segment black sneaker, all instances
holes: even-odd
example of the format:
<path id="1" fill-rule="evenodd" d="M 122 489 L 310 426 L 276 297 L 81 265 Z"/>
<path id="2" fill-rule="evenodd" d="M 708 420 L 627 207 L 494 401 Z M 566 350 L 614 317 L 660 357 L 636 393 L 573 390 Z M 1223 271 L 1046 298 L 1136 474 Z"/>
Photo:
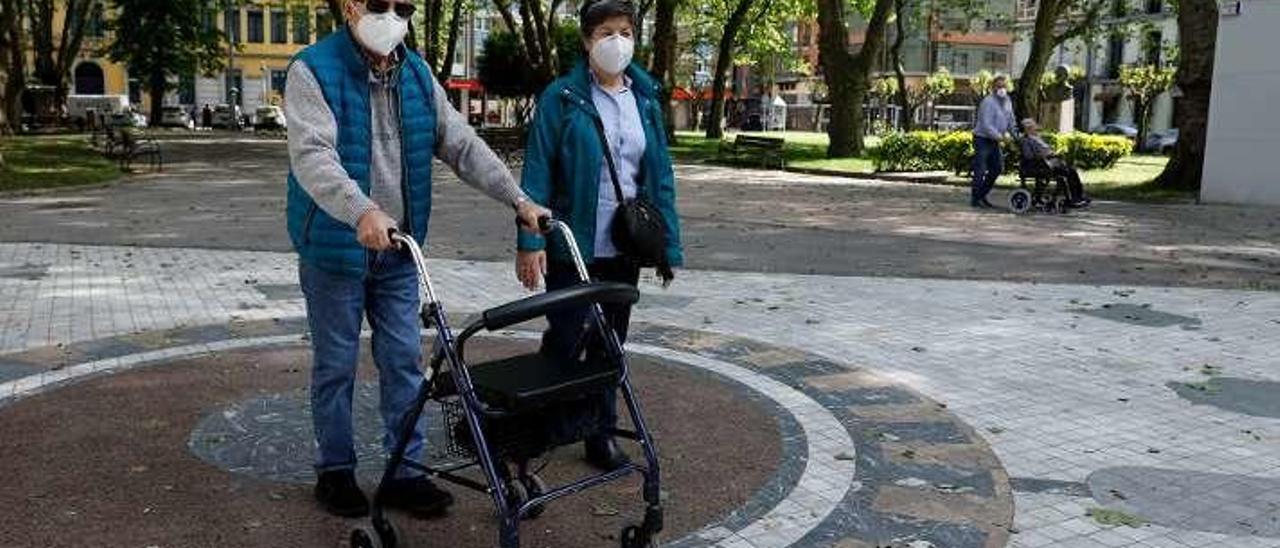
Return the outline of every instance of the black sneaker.
<path id="1" fill-rule="evenodd" d="M 321 473 L 316 484 L 314 493 L 317 500 L 326 511 L 334 515 L 344 517 L 362 517 L 368 514 L 369 506 L 368 501 L 356 482 L 353 470 L 337 470 Z"/>
<path id="2" fill-rule="evenodd" d="M 388 482 L 382 494 L 382 502 L 385 506 L 403 510 L 418 517 L 434 517 L 444 514 L 445 510 L 454 502 L 453 496 L 448 492 L 439 488 L 431 481 L 424 476 L 396 479 Z"/>

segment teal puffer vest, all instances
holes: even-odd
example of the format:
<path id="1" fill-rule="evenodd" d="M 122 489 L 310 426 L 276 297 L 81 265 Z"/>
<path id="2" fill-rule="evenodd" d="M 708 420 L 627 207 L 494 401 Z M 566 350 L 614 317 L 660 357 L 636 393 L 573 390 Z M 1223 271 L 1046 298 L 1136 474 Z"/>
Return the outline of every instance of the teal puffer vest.
<path id="1" fill-rule="evenodd" d="M 338 129 L 337 150 L 343 168 L 367 196 L 370 192 L 371 150 L 372 143 L 369 69 L 349 31 L 343 28 L 297 54 L 292 62 L 302 62 L 312 71 L 336 120 Z M 402 160 L 402 194 L 404 199 L 405 223 L 419 243 L 425 245 L 431 205 L 431 170 L 435 141 L 436 116 L 433 100 L 433 82 L 430 69 L 417 53 L 404 49 L 405 59 L 400 68 L 399 83 Z M 299 184 L 291 169 L 288 176 L 287 223 L 289 236 L 302 261 L 317 268 L 334 273 L 361 276 L 366 272 L 367 251 L 357 240 L 355 229 L 324 212 Z"/>

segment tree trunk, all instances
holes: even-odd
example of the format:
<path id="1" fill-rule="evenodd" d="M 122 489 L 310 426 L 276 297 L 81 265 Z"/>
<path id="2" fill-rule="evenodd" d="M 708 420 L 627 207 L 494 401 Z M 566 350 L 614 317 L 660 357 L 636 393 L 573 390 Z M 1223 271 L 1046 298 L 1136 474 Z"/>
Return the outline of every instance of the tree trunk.
<path id="1" fill-rule="evenodd" d="M 1135 123 L 1137 131 L 1136 140 L 1136 144 L 1139 148 L 1145 141 L 1148 131 L 1150 115 L 1154 101 L 1153 97 L 1146 99 L 1134 99 Z"/>
<path id="2" fill-rule="evenodd" d="M 0 4 L 4 9 L 4 13 L 0 15 L 0 45 L 8 44 L 6 47 L 0 47 L 0 54 L 6 57 L 0 60 L 0 66 L 5 67 L 6 81 L 0 84 L 0 120 L 0 133 L 13 132 L 21 122 L 21 92 L 25 86 L 26 58 L 23 48 L 14 45 L 23 43 L 23 25 L 22 25 L 25 0 L 0 0 Z"/>
<path id="3" fill-rule="evenodd" d="M 674 114 L 671 103 L 671 95 L 673 91 L 676 53 L 676 44 L 678 40 L 674 19 L 679 0 L 656 0 L 653 41 L 653 54 L 650 72 L 662 84 L 663 94 L 661 105 L 666 129 L 669 139 L 674 137 Z"/>
<path id="4" fill-rule="evenodd" d="M 1207 125 L 1214 63 L 1214 53 L 1217 35 L 1218 9 L 1215 0 L 1180 0 L 1178 23 L 1180 50 L 1176 84 L 1182 95 L 1178 100 L 1178 115 L 1175 122 L 1179 132 L 1175 155 L 1155 182 L 1160 187 L 1195 191 L 1200 188 L 1203 168 Z"/>
<path id="5" fill-rule="evenodd" d="M 862 105 L 868 88 L 871 66 L 882 51 L 884 31 L 894 0 L 876 0 L 865 34 L 864 42 L 856 56 L 849 52 L 845 10 L 848 3 L 844 0 L 818 0 L 818 16 L 820 28 L 819 56 L 829 93 L 831 113 L 828 129 L 829 143 L 827 154 L 831 158 L 860 156 L 864 153 Z"/>
<path id="6" fill-rule="evenodd" d="M 909 97 L 909 93 L 901 53 L 901 49 L 906 38 L 905 24 L 906 12 L 905 5 L 907 0 L 894 0 L 894 6 L 896 17 L 895 27 L 896 33 L 894 42 L 891 48 L 894 66 L 895 77 L 898 84 L 898 89 L 896 97 L 900 107 L 901 131 L 911 131 L 913 123 L 913 109 Z"/>
<path id="7" fill-rule="evenodd" d="M 1055 48 L 1054 35 L 1061 12 L 1062 0 L 1040 0 L 1032 33 L 1027 61 L 1014 89 L 1013 98 L 1014 113 L 1017 119 L 1038 118 L 1040 99 L 1040 83 L 1045 67 Z"/>
<path id="8" fill-rule="evenodd" d="M 738 32 L 744 23 L 746 16 L 755 0 L 738 0 L 737 4 L 727 21 L 719 43 L 715 71 L 713 76 L 712 97 L 711 108 L 707 119 L 706 138 L 711 139 L 719 139 L 723 137 L 723 130 L 720 124 L 724 117 L 726 80 L 732 63 L 732 57 Z"/>
<path id="9" fill-rule="evenodd" d="M 454 58 L 456 54 L 458 37 L 461 25 L 463 0 L 453 0 L 452 11 L 446 45 L 445 57 L 441 62 L 437 80 L 443 82 L 449 79 L 451 75 Z"/>
<path id="10" fill-rule="evenodd" d="M 645 20 L 649 11 L 653 8 L 655 0 L 640 0 L 637 7 L 634 32 L 635 40 L 636 59 L 640 64 L 645 65 L 650 64 L 652 57 L 651 48 L 645 48 L 646 43 L 650 44 L 657 43 L 656 40 L 646 42 L 644 32 Z"/>
<path id="11" fill-rule="evenodd" d="M 158 124 L 161 119 L 163 102 L 165 92 L 167 85 L 167 81 L 166 76 L 163 70 L 157 70 L 150 75 L 148 85 L 148 91 L 150 99 L 150 106 L 149 119 L 151 124 Z"/>

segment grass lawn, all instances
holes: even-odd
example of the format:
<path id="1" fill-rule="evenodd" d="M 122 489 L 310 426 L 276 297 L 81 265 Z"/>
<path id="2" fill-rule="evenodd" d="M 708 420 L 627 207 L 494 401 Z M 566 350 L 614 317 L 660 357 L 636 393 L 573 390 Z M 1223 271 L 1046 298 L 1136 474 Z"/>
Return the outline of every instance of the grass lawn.
<path id="1" fill-rule="evenodd" d="M 1092 196 L 1103 199 L 1138 201 L 1162 201 L 1194 199 L 1194 193 L 1157 188 L 1150 183 L 1163 169 L 1169 159 L 1163 155 L 1133 155 L 1122 159 L 1115 167 L 1105 170 L 1093 170 L 1082 173 L 1087 190 Z M 784 151 L 788 167 L 863 174 L 875 173 L 872 163 L 868 158 L 827 159 L 825 154 L 828 138 L 825 133 L 799 132 L 776 132 L 756 133 L 751 135 L 781 137 L 786 140 Z M 677 161 L 696 163 L 715 163 L 719 142 L 705 138 L 702 132 L 681 131 L 670 150 Z M 1007 174 L 996 185 L 1002 188 L 1013 188 L 1017 186 L 1016 176 Z M 946 184 L 969 185 L 969 178 L 952 176 L 946 179 Z M 865 146 L 872 147 L 879 145 L 879 138 L 868 137 Z M 732 140 L 737 133 L 727 133 L 724 140 Z"/>
<path id="2" fill-rule="evenodd" d="M 119 178 L 122 174 L 115 163 L 107 159 L 90 147 L 86 138 L 82 136 L 20 136 L 0 138 L 0 151 L 3 155 L 5 167 L 0 169 L 0 191 L 52 188 L 108 182 Z"/>
<path id="3" fill-rule="evenodd" d="M 751 135 L 783 138 L 786 142 L 784 146 L 784 154 L 788 166 L 797 168 L 830 170 L 860 173 L 871 173 L 873 169 L 870 160 L 862 158 L 828 159 L 826 153 L 828 138 L 825 133 L 803 132 L 750 132 Z M 680 131 L 677 135 L 676 143 L 670 148 L 674 158 L 679 161 L 697 163 L 713 163 L 717 155 L 718 145 L 717 141 L 705 138 L 704 133 L 700 132 Z M 879 140 L 873 136 L 865 140 L 867 147 L 876 146 Z M 725 141 L 731 141 L 738 132 L 726 132 Z"/>

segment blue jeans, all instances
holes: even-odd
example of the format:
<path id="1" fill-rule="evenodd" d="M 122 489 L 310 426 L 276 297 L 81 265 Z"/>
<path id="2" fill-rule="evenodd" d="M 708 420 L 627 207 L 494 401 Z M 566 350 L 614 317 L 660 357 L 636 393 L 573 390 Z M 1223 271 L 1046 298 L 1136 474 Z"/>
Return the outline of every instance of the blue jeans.
<path id="1" fill-rule="evenodd" d="M 383 444 L 389 455 L 394 450 L 401 424 L 412 408 L 423 380 L 423 373 L 420 368 L 422 353 L 419 318 L 419 288 L 417 274 L 412 260 L 406 253 L 388 252 L 369 252 L 367 273 L 361 278 L 329 273 L 303 263 L 299 265 L 300 282 L 305 298 L 314 354 L 311 384 L 311 407 L 314 431 L 318 446 L 316 469 L 320 472 L 355 468 L 356 462 L 353 437 L 352 400 L 359 354 L 362 320 L 367 318 L 372 330 L 371 350 L 378 371 L 380 394 L 380 412 L 384 426 Z M 419 461 L 424 444 L 421 421 L 407 446 L 406 457 Z M 397 472 L 401 477 L 415 475 L 403 469 Z"/>
<path id="2" fill-rule="evenodd" d="M 547 355 L 566 360 L 571 359 L 585 332 L 584 328 L 588 318 L 588 308 L 580 308 L 546 315 L 549 327 L 543 334 L 541 352 Z M 627 258 L 602 258 L 594 261 L 589 267 L 589 273 L 594 281 L 620 282 L 635 286 L 639 278 L 639 267 Z M 545 282 L 548 292 L 580 283 L 575 267 L 570 264 L 550 260 Z M 631 305 L 603 305 L 607 324 L 617 333 L 620 341 L 625 342 L 629 325 Z M 599 428 L 615 428 L 618 420 L 617 405 L 617 389 L 605 391 L 596 402 L 602 407 Z M 594 359 L 605 359 L 602 340 L 588 339 L 586 350 Z"/>
<path id="3" fill-rule="evenodd" d="M 999 140 L 975 136 L 974 138 L 975 154 L 972 165 L 971 205 L 975 205 L 984 200 L 1001 174 L 1003 167 L 1003 157 Z"/>

